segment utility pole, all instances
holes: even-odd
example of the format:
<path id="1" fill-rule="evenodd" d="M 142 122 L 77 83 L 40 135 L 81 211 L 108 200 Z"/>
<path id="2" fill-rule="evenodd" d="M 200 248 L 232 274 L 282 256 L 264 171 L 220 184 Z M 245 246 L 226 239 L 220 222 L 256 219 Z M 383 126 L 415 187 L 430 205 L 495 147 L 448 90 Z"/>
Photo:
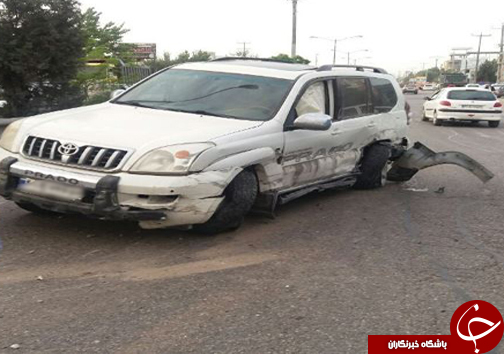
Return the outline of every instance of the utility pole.
<path id="1" fill-rule="evenodd" d="M 247 45 L 251 43 L 249 42 L 238 42 L 238 44 L 243 45 L 242 53 L 242 57 L 247 57 Z"/>
<path id="2" fill-rule="evenodd" d="M 500 82 L 504 82 L 504 22 L 501 27 L 501 32 L 500 51 L 499 60 L 498 71 L 497 80 L 500 84 Z"/>
<path id="3" fill-rule="evenodd" d="M 293 58 L 295 58 L 297 53 L 297 6 L 298 0 L 291 0 L 292 2 L 293 9 L 292 10 L 292 37 L 291 56 Z"/>
<path id="4" fill-rule="evenodd" d="M 481 33 L 479 34 L 474 34 L 471 36 L 478 37 L 479 37 L 479 41 L 477 54 L 475 72 L 475 77 L 474 82 L 477 82 L 477 78 L 479 66 L 479 61 L 480 57 L 481 47 L 482 37 L 488 37 L 492 36 L 489 34 L 485 34 Z"/>
<path id="5" fill-rule="evenodd" d="M 337 64 L 336 63 L 337 45 L 339 41 L 342 41 L 355 38 L 361 38 L 364 36 L 360 35 L 356 35 L 358 36 L 355 36 L 343 38 L 337 39 L 339 38 L 330 38 L 314 36 L 310 36 L 311 39 L 320 39 L 333 42 L 333 65 Z M 348 61 L 350 60 L 347 57 Z"/>

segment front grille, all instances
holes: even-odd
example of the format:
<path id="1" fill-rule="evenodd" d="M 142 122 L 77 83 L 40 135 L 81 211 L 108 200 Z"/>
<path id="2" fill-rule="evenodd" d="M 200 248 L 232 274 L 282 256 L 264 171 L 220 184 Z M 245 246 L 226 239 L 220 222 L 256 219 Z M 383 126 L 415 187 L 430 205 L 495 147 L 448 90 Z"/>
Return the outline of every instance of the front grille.
<path id="1" fill-rule="evenodd" d="M 23 154 L 28 157 L 71 166 L 103 170 L 112 170 L 116 168 L 122 163 L 128 152 L 125 150 L 87 145 L 78 147 L 77 152 L 70 156 L 62 154 L 59 149 L 62 144 L 58 140 L 47 139 L 39 137 L 29 136 L 26 141 L 23 147 Z"/>

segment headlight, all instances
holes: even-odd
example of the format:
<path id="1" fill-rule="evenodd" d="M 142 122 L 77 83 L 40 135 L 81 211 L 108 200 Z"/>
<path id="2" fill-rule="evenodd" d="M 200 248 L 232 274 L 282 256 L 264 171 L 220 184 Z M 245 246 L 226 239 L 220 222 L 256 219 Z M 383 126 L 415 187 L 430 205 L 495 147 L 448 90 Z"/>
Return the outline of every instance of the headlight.
<path id="1" fill-rule="evenodd" d="M 214 146 L 212 143 L 198 143 L 196 144 L 189 144 L 169 146 L 154 150 L 146 154 L 135 163 L 129 172 L 140 173 L 167 174 L 183 174 L 187 172 L 194 161 L 202 152 Z"/>
<path id="2" fill-rule="evenodd" d="M 14 142 L 17 134 L 24 120 L 19 120 L 14 122 L 7 126 L 0 139 L 0 147 L 11 152 L 15 152 L 14 149 Z"/>

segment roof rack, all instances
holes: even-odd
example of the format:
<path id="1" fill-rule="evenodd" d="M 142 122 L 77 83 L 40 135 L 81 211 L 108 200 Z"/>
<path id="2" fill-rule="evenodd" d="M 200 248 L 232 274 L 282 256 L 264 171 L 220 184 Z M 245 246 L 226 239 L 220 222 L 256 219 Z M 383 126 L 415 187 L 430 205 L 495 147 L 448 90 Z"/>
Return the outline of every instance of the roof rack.
<path id="1" fill-rule="evenodd" d="M 243 57 L 221 57 L 223 58 L 218 58 L 211 60 L 212 62 L 225 61 L 239 60 L 246 61 L 256 61 L 271 62 L 287 64 L 304 65 L 310 66 L 308 64 L 292 63 L 289 62 L 276 59 L 268 58 L 263 58 Z"/>
<path id="2" fill-rule="evenodd" d="M 323 65 L 316 70 L 319 71 L 330 71 L 334 68 L 355 68 L 357 72 L 358 71 L 363 71 L 366 69 L 371 70 L 375 73 L 389 74 L 385 70 L 380 68 L 368 66 L 354 65 Z"/>

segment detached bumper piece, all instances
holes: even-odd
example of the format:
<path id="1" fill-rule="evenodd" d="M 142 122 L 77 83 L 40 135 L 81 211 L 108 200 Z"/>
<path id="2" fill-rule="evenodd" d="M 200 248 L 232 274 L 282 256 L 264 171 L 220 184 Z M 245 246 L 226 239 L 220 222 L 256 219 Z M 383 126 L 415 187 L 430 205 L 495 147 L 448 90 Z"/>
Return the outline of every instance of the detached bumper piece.
<path id="1" fill-rule="evenodd" d="M 88 202 L 80 201 L 63 201 L 35 195 L 22 192 L 16 189 L 20 179 L 10 173 L 10 167 L 17 162 L 17 159 L 9 157 L 0 162 L 0 196 L 19 203 L 29 203 L 37 206 L 43 209 L 64 213 L 74 213 L 86 215 L 91 217 L 109 220 L 155 221 L 166 219 L 166 214 L 161 211 L 131 210 L 122 209 L 119 204 L 117 195 L 120 178 L 115 176 L 106 176 L 100 179 L 94 190 L 88 192 L 94 197 L 88 198 Z"/>
<path id="2" fill-rule="evenodd" d="M 446 152 L 436 153 L 424 145 L 417 141 L 413 147 L 404 152 L 393 164 L 386 178 L 391 181 L 402 182 L 410 180 L 418 171 L 433 166 L 445 164 L 450 164 L 459 166 L 467 170 L 480 179 L 484 184 L 493 178 L 494 174 L 478 162 L 466 155 L 460 152 Z"/>

